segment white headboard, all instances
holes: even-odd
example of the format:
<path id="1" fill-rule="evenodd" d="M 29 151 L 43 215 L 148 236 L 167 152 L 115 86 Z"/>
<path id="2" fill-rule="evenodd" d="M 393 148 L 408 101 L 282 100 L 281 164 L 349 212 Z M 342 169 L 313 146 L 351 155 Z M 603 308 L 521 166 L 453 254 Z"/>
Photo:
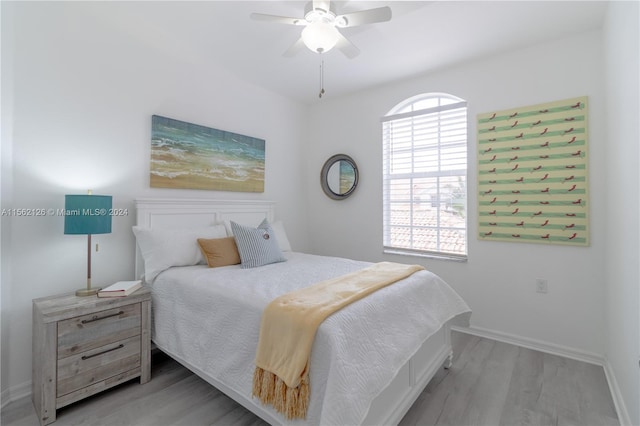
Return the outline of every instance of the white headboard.
<path id="1" fill-rule="evenodd" d="M 208 226 L 230 220 L 246 225 L 257 226 L 265 217 L 269 222 L 274 222 L 274 211 L 275 203 L 271 201 L 233 200 L 199 199 L 173 198 L 143 198 L 135 200 L 136 216 L 136 225 L 151 229 L 191 228 Z M 144 266 L 139 249 L 136 244 L 135 277 L 141 276 Z"/>

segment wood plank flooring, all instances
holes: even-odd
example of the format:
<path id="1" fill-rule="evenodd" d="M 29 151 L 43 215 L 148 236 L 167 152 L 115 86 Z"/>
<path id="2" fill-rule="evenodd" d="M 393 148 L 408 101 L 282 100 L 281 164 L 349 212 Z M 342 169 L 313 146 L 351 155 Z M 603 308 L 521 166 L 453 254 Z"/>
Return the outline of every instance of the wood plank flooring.
<path id="1" fill-rule="evenodd" d="M 611 426 L 619 424 L 603 369 L 597 366 L 454 331 L 452 338 L 455 356 L 452 369 L 439 371 L 417 400 L 401 422 L 400 426 L 419 425 L 476 425 L 480 426 L 545 425 Z M 162 353 L 153 355 L 151 381 L 142 386 L 136 380 L 59 410 L 55 426 L 88 425 L 147 425 L 151 426 L 178 425 L 189 426 L 212 425 L 265 425 L 266 423 Z M 24 398 L 10 404 L 2 410 L 0 422 L 3 426 L 35 426 L 39 424 L 30 398 Z"/>
<path id="2" fill-rule="evenodd" d="M 617 416 L 604 371 L 602 367 L 466 334 L 454 332 L 452 336 L 454 351 L 454 361 L 451 369 L 439 371 L 422 393 L 401 422 L 400 426 L 419 425 L 499 425 L 503 426 L 522 425 L 570 425 L 591 426 L 620 425 Z"/>

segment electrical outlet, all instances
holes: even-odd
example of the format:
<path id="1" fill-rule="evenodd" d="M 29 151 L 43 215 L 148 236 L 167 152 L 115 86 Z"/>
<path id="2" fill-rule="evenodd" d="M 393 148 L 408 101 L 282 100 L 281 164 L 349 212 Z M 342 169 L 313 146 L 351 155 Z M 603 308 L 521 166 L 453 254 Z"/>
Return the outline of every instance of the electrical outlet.
<path id="1" fill-rule="evenodd" d="M 536 292 L 539 293 L 547 293 L 548 291 L 548 281 L 545 279 L 538 278 L 537 280 L 536 278 Z"/>

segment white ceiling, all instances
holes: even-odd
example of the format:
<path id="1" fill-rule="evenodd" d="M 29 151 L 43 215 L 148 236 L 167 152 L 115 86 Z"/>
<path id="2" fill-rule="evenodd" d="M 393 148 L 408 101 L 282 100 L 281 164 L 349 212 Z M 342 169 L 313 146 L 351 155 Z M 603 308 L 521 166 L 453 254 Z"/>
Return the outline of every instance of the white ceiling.
<path id="1" fill-rule="evenodd" d="M 391 21 L 340 30 L 362 51 L 355 59 L 348 59 L 337 49 L 324 53 L 326 98 L 333 97 L 417 75 L 480 57 L 525 47 L 602 27 L 608 1 L 352 1 L 335 1 L 335 9 L 339 14 L 389 5 L 393 15 Z M 115 25 L 170 55 L 178 56 L 199 66 L 218 66 L 247 81 L 305 103 L 318 102 L 320 55 L 305 49 L 293 58 L 282 57 L 283 52 L 299 38 L 302 27 L 255 21 L 248 17 L 253 12 L 298 17 L 303 16 L 306 1 L 219 1 L 177 2 L 153 2 L 119 3 L 118 21 Z"/>

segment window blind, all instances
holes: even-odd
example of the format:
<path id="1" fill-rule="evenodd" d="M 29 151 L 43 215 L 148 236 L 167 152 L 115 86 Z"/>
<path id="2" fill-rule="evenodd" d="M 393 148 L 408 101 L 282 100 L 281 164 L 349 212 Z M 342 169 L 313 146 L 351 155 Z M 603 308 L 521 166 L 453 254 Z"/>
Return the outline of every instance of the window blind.
<path id="1" fill-rule="evenodd" d="M 383 217 L 384 251 L 412 255 L 433 255 L 464 259 L 467 253 L 466 195 L 467 149 L 467 110 L 465 101 L 446 95 L 428 96 L 412 99 L 382 118 L 383 134 L 383 198 L 384 212 Z M 428 108 L 416 108 L 418 105 L 435 105 Z"/>

